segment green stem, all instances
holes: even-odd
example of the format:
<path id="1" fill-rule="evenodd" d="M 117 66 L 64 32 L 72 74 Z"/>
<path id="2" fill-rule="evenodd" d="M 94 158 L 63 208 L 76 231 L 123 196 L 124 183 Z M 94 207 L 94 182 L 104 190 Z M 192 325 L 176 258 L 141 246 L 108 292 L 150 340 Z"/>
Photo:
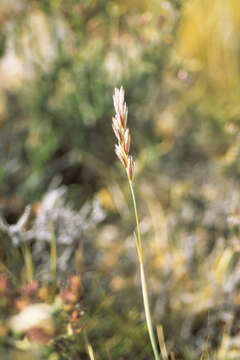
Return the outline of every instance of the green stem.
<path id="1" fill-rule="evenodd" d="M 153 327 L 150 310 L 148 292 L 146 280 L 145 275 L 143 260 L 142 251 L 142 245 L 139 221 L 137 208 L 135 196 L 133 187 L 132 182 L 128 176 L 128 178 L 129 184 L 131 192 L 133 203 L 136 221 L 137 229 L 137 247 L 140 266 L 140 274 L 142 291 L 144 307 L 148 331 L 152 347 L 155 359 L 156 360 L 160 360 L 160 355 L 158 351 L 156 340 L 154 333 Z"/>
<path id="2" fill-rule="evenodd" d="M 129 177 L 128 178 L 129 184 L 131 192 L 134 208 L 135 215 L 137 228 L 137 245 L 138 249 L 139 261 L 141 263 L 143 262 L 142 253 L 142 246 L 140 230 L 138 214 L 136 202 L 133 186 L 131 181 Z"/>

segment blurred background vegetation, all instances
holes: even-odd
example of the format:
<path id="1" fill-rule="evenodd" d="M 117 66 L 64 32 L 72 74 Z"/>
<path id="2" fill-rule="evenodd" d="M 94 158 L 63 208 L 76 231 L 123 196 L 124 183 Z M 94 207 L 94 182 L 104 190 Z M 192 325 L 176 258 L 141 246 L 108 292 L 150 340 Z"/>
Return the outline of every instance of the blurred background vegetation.
<path id="1" fill-rule="evenodd" d="M 0 351 L 1 359 L 89 359 L 91 346 L 97 359 L 151 359 L 152 355 L 145 326 L 133 233 L 134 219 L 125 175 L 114 154 L 111 118 L 113 114 L 112 95 L 114 87 L 123 85 L 126 91 L 133 151 L 137 161 L 136 184 L 154 323 L 163 325 L 167 350 L 178 359 L 240 359 L 240 273 L 239 244 L 240 104 L 240 5 L 238 0 L 131 0 L 0 0 L 0 203 L 1 209 L 0 242 Z M 19 330 L 17 316 L 27 309 L 46 317 L 47 325 L 32 324 Z M 39 302 L 42 307 L 34 308 Z"/>

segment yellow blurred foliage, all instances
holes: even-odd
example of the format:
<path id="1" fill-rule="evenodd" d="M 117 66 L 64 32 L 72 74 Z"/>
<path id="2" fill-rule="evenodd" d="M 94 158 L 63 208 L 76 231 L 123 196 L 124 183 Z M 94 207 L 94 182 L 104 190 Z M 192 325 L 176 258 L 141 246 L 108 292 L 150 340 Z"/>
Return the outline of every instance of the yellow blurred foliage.
<path id="1" fill-rule="evenodd" d="M 225 104 L 230 101 L 232 105 L 236 105 L 239 114 L 239 108 L 237 99 L 240 88 L 239 84 L 240 70 L 239 63 L 240 43 L 239 39 L 240 31 L 240 2 L 237 0 L 200 0 L 191 0 L 185 2 L 179 28 L 177 53 L 191 71 L 199 74 L 197 83 L 198 89 L 201 89 L 201 94 L 206 96 L 206 90 L 225 97 L 221 99 Z"/>
<path id="2" fill-rule="evenodd" d="M 107 188 L 102 188 L 98 193 L 98 198 L 100 203 L 103 208 L 109 210 L 113 211 L 116 210 L 116 207 L 114 203 L 111 195 Z"/>

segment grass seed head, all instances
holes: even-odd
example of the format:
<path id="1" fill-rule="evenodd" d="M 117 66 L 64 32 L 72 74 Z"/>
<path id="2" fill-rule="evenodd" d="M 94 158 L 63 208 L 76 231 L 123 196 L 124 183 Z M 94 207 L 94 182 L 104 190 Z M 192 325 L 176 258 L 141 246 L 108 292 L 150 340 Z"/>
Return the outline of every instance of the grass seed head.
<path id="1" fill-rule="evenodd" d="M 134 162 L 132 156 L 129 155 L 130 145 L 131 139 L 130 132 L 128 128 L 126 128 L 127 123 L 128 111 L 124 96 L 126 95 L 122 86 L 119 88 L 121 89 L 115 88 L 113 95 L 113 102 L 116 114 L 112 119 L 112 124 L 113 130 L 118 142 L 115 146 L 115 150 L 116 154 L 121 162 L 125 168 L 127 172 L 128 177 L 132 183 L 133 179 L 134 167 Z"/>

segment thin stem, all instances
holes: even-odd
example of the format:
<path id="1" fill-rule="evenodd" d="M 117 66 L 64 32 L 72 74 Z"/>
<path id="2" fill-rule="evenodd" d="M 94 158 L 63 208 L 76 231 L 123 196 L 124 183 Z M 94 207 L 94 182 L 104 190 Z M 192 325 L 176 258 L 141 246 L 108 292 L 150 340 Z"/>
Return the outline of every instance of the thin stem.
<path id="1" fill-rule="evenodd" d="M 142 253 L 142 244 L 141 239 L 140 228 L 138 214 L 136 202 L 135 195 L 133 187 L 132 182 L 128 176 L 128 179 L 131 192 L 134 208 L 135 215 L 137 228 L 137 238 L 138 250 L 139 260 L 141 264 L 143 262 Z"/>
<path id="2" fill-rule="evenodd" d="M 95 360 L 94 353 L 92 346 L 89 341 L 88 338 L 86 331 L 83 332 L 85 333 L 83 333 L 86 346 L 86 347 L 90 360 Z"/>
<path id="3" fill-rule="evenodd" d="M 140 269 L 141 279 L 142 289 L 143 299 L 145 311 L 147 325 L 150 339 L 154 354 L 156 360 L 160 360 L 160 356 L 158 352 L 158 349 L 156 343 L 156 339 L 154 333 L 153 327 L 150 310 L 149 304 L 148 291 L 145 276 L 144 267 L 143 263 L 140 263 Z"/>
<path id="4" fill-rule="evenodd" d="M 136 221 L 137 229 L 137 247 L 140 266 L 140 274 L 142 291 L 144 307 L 147 325 L 149 335 L 154 355 L 155 359 L 156 360 L 160 360 L 160 355 L 158 351 L 156 340 L 154 333 L 153 327 L 150 310 L 148 292 L 146 280 L 145 275 L 143 260 L 142 251 L 142 245 L 139 221 L 137 208 L 135 196 L 133 187 L 132 182 L 128 175 L 128 179 L 132 197 L 133 202 Z"/>

